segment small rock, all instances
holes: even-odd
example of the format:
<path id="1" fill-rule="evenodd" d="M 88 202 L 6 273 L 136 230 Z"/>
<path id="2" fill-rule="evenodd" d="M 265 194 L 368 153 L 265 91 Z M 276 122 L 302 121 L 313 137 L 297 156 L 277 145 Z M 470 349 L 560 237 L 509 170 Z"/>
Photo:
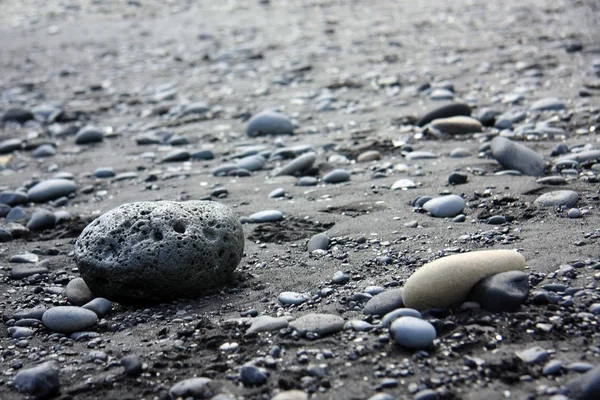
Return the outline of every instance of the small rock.
<path id="1" fill-rule="evenodd" d="M 434 120 L 443 118 L 447 118 L 457 116 L 470 116 L 472 111 L 470 106 L 466 104 L 460 103 L 452 103 L 434 109 L 425 114 L 423 117 L 421 117 L 417 123 L 417 126 L 422 127 Z"/>
<path id="2" fill-rule="evenodd" d="M 450 156 L 452 158 L 464 158 L 469 157 L 471 156 L 471 152 L 467 149 L 461 148 L 456 148 L 451 151 Z"/>
<path id="3" fill-rule="evenodd" d="M 327 250 L 330 243 L 330 239 L 326 233 L 319 233 L 312 236 L 309 240 L 307 244 L 307 251 L 310 253 L 316 250 Z"/>
<path id="4" fill-rule="evenodd" d="M 422 349 L 430 347 L 437 336 L 435 328 L 428 322 L 421 319 L 408 316 L 401 317 L 392 322 L 389 329 L 390 334 L 396 343 L 404 347 L 412 349 Z"/>
<path id="5" fill-rule="evenodd" d="M 582 217 L 581 216 L 581 211 L 577 208 L 570 208 L 567 214 L 568 218 L 574 219 Z"/>
<path id="6" fill-rule="evenodd" d="M 34 212 L 28 222 L 26 226 L 29 230 L 34 231 L 41 231 L 50 229 L 54 229 L 56 222 L 56 218 L 53 212 L 41 209 Z"/>
<path id="7" fill-rule="evenodd" d="M 570 381 L 567 385 L 569 398 L 579 400 L 596 400 L 600 398 L 600 367 L 595 367 L 581 376 Z"/>
<path id="8" fill-rule="evenodd" d="M 328 183 L 341 183 L 350 180 L 350 175 L 346 170 L 340 169 L 335 169 L 327 173 L 323 178 L 323 182 Z"/>
<path id="9" fill-rule="evenodd" d="M 43 144 L 39 146 L 31 153 L 34 158 L 38 158 L 51 157 L 56 155 L 56 149 L 53 145 L 49 144 Z"/>
<path id="10" fill-rule="evenodd" d="M 80 307 L 90 310 L 94 312 L 99 317 L 97 318 L 102 318 L 107 315 L 111 311 L 112 307 L 112 303 L 107 299 L 100 297 L 98 297 L 85 304 Z"/>
<path id="11" fill-rule="evenodd" d="M 526 299 L 529 293 L 529 283 L 528 274 L 520 271 L 510 271 L 493 275 L 478 282 L 471 291 L 470 300 L 479 303 L 482 308 L 492 312 L 516 311 L 519 307 Z"/>
<path id="12" fill-rule="evenodd" d="M 47 274 L 49 271 L 45 263 L 39 263 L 34 265 L 24 264 L 19 264 L 13 267 L 11 271 L 11 279 L 21 279 L 37 274 Z"/>
<path id="13" fill-rule="evenodd" d="M 527 349 L 515 352 L 515 355 L 521 359 L 524 363 L 529 364 L 541 362 L 545 361 L 549 357 L 549 353 L 544 349 L 538 346 L 536 346 Z"/>
<path id="14" fill-rule="evenodd" d="M 77 306 L 81 306 L 85 304 L 90 302 L 94 297 L 92 293 L 85 282 L 82 278 L 78 277 L 78 278 L 73 279 L 68 283 L 65 291 L 68 301 L 73 305 Z"/>
<path id="15" fill-rule="evenodd" d="M 0 192 L 0 203 L 13 207 L 18 205 L 22 205 L 28 203 L 28 197 L 26 193 L 18 191 L 5 190 L 5 191 Z"/>
<path id="16" fill-rule="evenodd" d="M 403 289 L 393 289 L 382 292 L 376 295 L 366 303 L 363 309 L 363 314 L 376 315 L 384 315 L 396 309 L 403 307 L 403 300 L 402 302 L 403 293 Z"/>
<path id="17" fill-rule="evenodd" d="M 249 387 L 262 385 L 266 383 L 268 378 L 267 374 L 257 367 L 253 365 L 244 365 L 240 371 L 240 380 L 244 386 Z"/>
<path id="18" fill-rule="evenodd" d="M 211 386 L 212 380 L 204 377 L 198 377 L 196 378 L 191 378 L 180 381 L 173 385 L 169 391 L 169 400 L 174 400 L 191 398 L 198 399 L 210 399 L 214 394 L 214 390 Z"/>
<path id="19" fill-rule="evenodd" d="M 139 357 L 135 354 L 131 354 L 124 357 L 120 360 L 120 364 L 124 367 L 124 374 L 130 376 L 137 376 L 141 374 L 143 370 L 143 365 Z"/>
<path id="20" fill-rule="evenodd" d="M 552 360 L 547 363 L 544 366 L 542 370 L 542 374 L 546 376 L 550 375 L 554 375 L 558 374 L 561 370 L 563 366 L 562 362 L 559 360 Z"/>
<path id="21" fill-rule="evenodd" d="M 251 334 L 255 333 L 273 331 L 282 329 L 286 328 L 289 324 L 288 319 L 282 317 L 278 318 L 273 317 L 269 316 L 259 316 L 251 320 L 251 326 L 246 330 L 246 334 Z"/>
<path id="22" fill-rule="evenodd" d="M 308 396 L 306 393 L 299 390 L 287 390 L 289 391 L 284 391 L 279 393 L 275 396 L 270 399 L 272 400 L 308 400 Z"/>
<path id="23" fill-rule="evenodd" d="M 303 336 L 309 333 L 314 333 L 323 336 L 341 331 L 344 326 L 344 319 L 338 316 L 330 314 L 313 314 L 304 315 L 294 321 L 290 322 L 289 326 L 298 331 L 299 334 Z"/>
<path id="24" fill-rule="evenodd" d="M 187 161 L 191 158 L 191 154 L 186 150 L 175 150 L 168 153 L 162 158 L 161 162 L 165 163 L 170 162 L 180 162 Z"/>
<path id="25" fill-rule="evenodd" d="M 455 135 L 482 132 L 482 123 L 476 119 L 466 116 L 456 116 L 447 118 L 437 119 L 431 122 L 430 126 L 446 134 Z"/>
<path id="26" fill-rule="evenodd" d="M 539 100 L 535 102 L 530 106 L 530 110 L 535 111 L 555 111 L 562 110 L 566 109 L 565 103 L 556 98 L 545 98 Z"/>
<path id="27" fill-rule="evenodd" d="M 284 166 L 273 174 L 273 176 L 278 176 L 295 175 L 304 171 L 308 170 L 313 164 L 316 160 L 316 154 L 313 152 L 309 152 L 300 155 Z"/>
<path id="28" fill-rule="evenodd" d="M 520 144 L 513 142 L 506 138 L 498 136 L 492 140 L 491 145 L 492 157 L 506 169 L 519 171 L 525 175 L 538 176 L 544 172 L 545 167 L 545 163 L 542 157 L 528 148 Z"/>
<path id="29" fill-rule="evenodd" d="M 413 400 L 438 400 L 438 395 L 436 391 L 432 389 L 425 389 L 416 393 Z"/>
<path id="30" fill-rule="evenodd" d="M 369 150 L 371 151 L 366 151 L 358 155 L 357 160 L 358 163 L 362 163 L 367 162 L 378 160 L 382 157 L 379 151 L 375 150 Z"/>
<path id="31" fill-rule="evenodd" d="M 423 208 L 433 216 L 443 218 L 450 217 L 454 217 L 461 213 L 464 209 L 466 205 L 464 200 L 460 196 L 454 195 L 448 195 L 446 196 L 438 197 L 430 200 L 423 204 Z"/>
<path id="32" fill-rule="evenodd" d="M 102 142 L 104 138 L 104 133 L 102 129 L 92 126 L 86 126 L 77 132 L 75 139 L 75 143 L 80 145 L 81 144 L 88 144 L 93 143 Z"/>
<path id="33" fill-rule="evenodd" d="M 248 222 L 255 223 L 275 222 L 283 219 L 283 213 L 277 210 L 266 210 L 264 211 L 256 212 L 248 217 Z"/>
<path id="34" fill-rule="evenodd" d="M 14 386 L 18 392 L 28 394 L 37 398 L 43 398 L 54 394 L 58 392 L 60 387 L 59 378 L 59 364 L 55 361 L 47 361 L 37 366 L 19 371 L 15 376 L 14 381 Z"/>
<path id="35" fill-rule="evenodd" d="M 347 283 L 350 279 L 351 278 L 342 271 L 338 271 L 333 275 L 332 280 L 332 282 L 335 284 L 341 285 Z"/>
<path id="36" fill-rule="evenodd" d="M 396 181 L 395 181 L 390 188 L 392 190 L 412 189 L 417 187 L 417 184 L 413 181 L 409 179 L 401 179 Z"/>
<path id="37" fill-rule="evenodd" d="M 285 196 L 285 190 L 282 188 L 277 188 L 275 189 L 269 193 L 268 197 L 271 198 L 280 198 Z"/>
<path id="38" fill-rule="evenodd" d="M 465 173 L 455 172 L 448 176 L 448 183 L 452 185 L 457 185 L 466 183 L 468 181 L 468 177 Z"/>
<path id="39" fill-rule="evenodd" d="M 534 205 L 541 207 L 559 207 L 563 206 L 567 208 L 574 207 L 577 203 L 579 199 L 578 193 L 570 190 L 560 190 L 558 191 L 554 191 L 543 194 L 534 201 Z"/>
<path id="40" fill-rule="evenodd" d="M 299 293 L 293 292 L 281 292 L 278 297 L 278 301 L 283 305 L 298 305 L 303 303 L 307 301 L 307 298 L 303 295 Z"/>
<path id="41" fill-rule="evenodd" d="M 253 116 L 248 122 L 246 132 L 249 137 L 254 137 L 268 135 L 286 135 L 293 134 L 294 126 L 290 120 L 285 115 L 271 111 L 264 111 Z"/>
<path id="42" fill-rule="evenodd" d="M 70 306 L 58 306 L 47 310 L 42 317 L 42 322 L 51 332 L 70 333 L 83 330 L 96 324 L 98 320 L 98 316 L 92 311 L 78 307 Z"/>
<path id="43" fill-rule="evenodd" d="M 410 316 L 416 318 L 423 318 L 420 312 L 414 309 L 408 308 L 399 308 L 384 315 L 381 322 L 382 326 L 387 327 L 395 320 L 401 317 Z"/>
<path id="44" fill-rule="evenodd" d="M 2 117 L 2 122 L 6 123 L 7 122 L 16 122 L 22 124 L 30 120 L 34 119 L 34 115 L 30 111 L 18 108 L 12 108 L 5 111 Z"/>
<path id="45" fill-rule="evenodd" d="M 64 196 L 68 196 L 75 192 L 77 188 L 76 184 L 72 181 L 67 179 L 50 179 L 48 180 L 42 181 L 29 189 L 27 193 L 29 200 L 37 203 L 41 203 L 57 199 Z"/>

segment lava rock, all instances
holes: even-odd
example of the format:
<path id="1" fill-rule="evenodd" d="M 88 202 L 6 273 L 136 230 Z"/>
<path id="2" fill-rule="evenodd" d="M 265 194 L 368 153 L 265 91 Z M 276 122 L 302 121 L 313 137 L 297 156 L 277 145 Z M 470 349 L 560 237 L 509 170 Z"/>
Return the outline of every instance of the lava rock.
<path id="1" fill-rule="evenodd" d="M 46 397 L 54 394 L 58 392 L 60 387 L 59 376 L 59 364 L 55 361 L 47 361 L 37 366 L 19 371 L 15 376 L 14 381 L 14 386 L 18 392 L 28 394 L 38 398 Z"/>
<path id="2" fill-rule="evenodd" d="M 264 111 L 255 115 L 249 120 L 246 131 L 249 137 L 254 137 L 268 135 L 280 135 L 293 134 L 294 126 L 290 120 L 285 115 L 271 111 Z"/>
<path id="3" fill-rule="evenodd" d="M 243 254 L 244 240 L 242 227 L 233 211 L 220 203 L 208 201 L 173 202 L 168 201 L 131 203 L 120 206 L 102 215 L 85 228 L 75 243 L 75 257 L 83 278 L 94 295 L 113 300 L 160 300 L 187 297 L 195 297 L 217 288 L 229 281 Z"/>
<path id="4" fill-rule="evenodd" d="M 542 157 L 532 150 L 520 144 L 515 143 L 504 137 L 498 136 L 492 140 L 491 145 L 492 157 L 506 169 L 511 170 L 516 170 L 526 175 L 535 176 L 540 176 L 544 171 L 545 167 L 545 163 Z"/>
<path id="5" fill-rule="evenodd" d="M 98 320 L 98 316 L 92 311 L 78 307 L 70 306 L 59 306 L 48 309 L 42 316 L 42 322 L 46 328 L 53 332 L 66 333 L 70 333 L 83 330 L 96 324 Z"/>
<path id="6" fill-rule="evenodd" d="M 68 196 L 75 192 L 77 188 L 76 184 L 72 181 L 67 179 L 47 179 L 49 180 L 42 181 L 30 188 L 27 193 L 29 200 L 38 203 L 42 203 L 60 198 L 64 196 Z"/>
<path id="7" fill-rule="evenodd" d="M 470 300 L 479 303 L 483 309 L 493 312 L 516 311 L 526 299 L 529 293 L 529 283 L 528 274 L 520 271 L 510 271 L 494 275 L 482 280 L 475 285 L 471 291 Z"/>
<path id="8" fill-rule="evenodd" d="M 419 310 L 448 306 L 465 301 L 476 283 L 490 276 L 503 272 L 515 270 L 523 270 L 525 266 L 525 261 L 522 255 L 510 250 L 487 250 L 453 255 L 441 258 L 424 265 L 409 277 L 403 289 L 402 299 L 405 306 Z"/>
<path id="9" fill-rule="evenodd" d="M 396 343 L 404 347 L 412 349 L 422 349 L 430 347 L 437 336 L 436 330 L 431 323 L 418 318 L 408 316 L 404 316 L 397 319 L 391 324 L 389 330 L 392 337 Z"/>

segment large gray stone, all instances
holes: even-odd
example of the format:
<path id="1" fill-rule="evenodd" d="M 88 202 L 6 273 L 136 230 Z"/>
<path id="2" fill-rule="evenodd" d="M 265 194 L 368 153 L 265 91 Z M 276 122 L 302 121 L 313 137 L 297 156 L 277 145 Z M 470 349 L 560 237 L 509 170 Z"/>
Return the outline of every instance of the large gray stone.
<path id="1" fill-rule="evenodd" d="M 230 281 L 234 270 L 240 261 L 243 253 L 244 241 L 242 226 L 234 212 L 220 203 L 207 201 L 174 202 L 170 201 L 142 202 L 125 204 L 102 215 L 85 228 L 75 244 L 75 257 L 84 280 L 95 295 L 118 301 L 137 300 L 160 300 L 198 296 L 215 289 Z"/>
<path id="2" fill-rule="evenodd" d="M 465 301 L 475 284 L 481 280 L 493 275 L 503 272 L 517 270 L 523 270 L 525 266 L 525 261 L 522 255 L 512 250 L 487 250 L 453 255 L 441 258 L 424 265 L 409 277 L 403 289 L 402 299 L 405 307 L 421 310 L 439 307 L 445 307 Z"/>
<path id="3" fill-rule="evenodd" d="M 247 128 L 247 136 L 254 137 L 268 135 L 274 135 L 293 134 L 294 126 L 292 123 L 285 115 L 271 111 L 264 111 L 255 115 L 249 120 Z"/>
<path id="4" fill-rule="evenodd" d="M 22 393 L 26 393 L 37 398 L 42 398 L 58 392 L 60 386 L 59 379 L 59 364 L 55 361 L 47 361 L 37 366 L 19 371 L 14 378 L 14 385 L 18 392 Z"/>
<path id="5" fill-rule="evenodd" d="M 59 306 L 48 309 L 42 316 L 42 322 L 46 328 L 53 332 L 66 333 L 70 333 L 84 330 L 96 324 L 98 320 L 98 316 L 92 311 L 83 308 L 72 306 Z"/>
<path id="6" fill-rule="evenodd" d="M 560 190 L 546 193 L 541 195 L 534 201 L 534 205 L 541 207 L 558 207 L 563 206 L 567 208 L 573 207 L 577 204 L 579 197 L 578 193 L 574 191 L 568 190 Z"/>
<path id="7" fill-rule="evenodd" d="M 498 136 L 492 140 L 491 145 L 492 156 L 506 169 L 519 171 L 523 174 L 533 176 L 540 176 L 544 171 L 545 167 L 545 163 L 542 157 L 532 150 L 520 144 L 515 143 L 504 137 Z"/>

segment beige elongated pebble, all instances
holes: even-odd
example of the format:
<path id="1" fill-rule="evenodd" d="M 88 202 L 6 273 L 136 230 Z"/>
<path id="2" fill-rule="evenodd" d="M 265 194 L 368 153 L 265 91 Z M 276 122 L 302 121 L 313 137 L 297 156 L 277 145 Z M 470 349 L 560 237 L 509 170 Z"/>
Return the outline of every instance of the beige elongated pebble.
<path id="1" fill-rule="evenodd" d="M 403 289 L 402 301 L 405 307 L 421 310 L 448 306 L 465 301 L 475 284 L 480 280 L 499 273 L 516 270 L 523 270 L 525 266 L 525 260 L 523 256 L 515 251 L 509 250 L 485 250 L 453 255 L 441 258 L 424 265 L 409 277 Z"/>

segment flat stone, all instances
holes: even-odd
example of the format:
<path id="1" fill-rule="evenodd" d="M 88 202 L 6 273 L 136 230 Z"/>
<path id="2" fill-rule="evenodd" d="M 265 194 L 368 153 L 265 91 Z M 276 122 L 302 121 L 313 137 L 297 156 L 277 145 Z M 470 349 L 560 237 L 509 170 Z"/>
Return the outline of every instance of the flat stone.
<path id="1" fill-rule="evenodd" d="M 75 143 L 80 145 L 81 144 L 88 144 L 102 142 L 104 138 L 104 134 L 103 130 L 97 127 L 91 126 L 86 126 L 78 131 L 75 138 Z"/>
<path id="2" fill-rule="evenodd" d="M 48 361 L 39 365 L 19 371 L 14 378 L 14 387 L 18 392 L 23 393 L 39 398 L 44 398 L 58 392 L 60 387 L 59 376 L 60 367 L 56 361 Z"/>
<path id="3" fill-rule="evenodd" d="M 277 210 L 265 210 L 263 211 L 257 212 L 253 214 L 248 217 L 248 222 L 255 223 L 275 222 L 282 220 L 284 216 L 282 212 Z"/>
<path id="4" fill-rule="evenodd" d="M 17 150 L 19 150 L 23 148 L 23 140 L 15 138 L 11 138 L 13 139 L 7 139 L 0 141 L 0 154 L 9 154 Z"/>
<path id="5" fill-rule="evenodd" d="M 541 207 L 559 207 L 563 206 L 567 208 L 574 207 L 577 203 L 579 199 L 578 193 L 570 190 L 560 190 L 546 193 L 540 196 L 534 201 L 534 205 Z"/>
<path id="6" fill-rule="evenodd" d="M 97 178 L 110 178 L 115 176 L 116 175 L 114 169 L 111 167 L 103 167 L 96 169 L 92 175 L 93 176 Z"/>
<path id="7" fill-rule="evenodd" d="M 309 253 L 318 250 L 328 250 L 329 245 L 330 243 L 330 239 L 326 233 L 319 233 L 312 236 L 309 240 L 307 244 L 307 250 Z"/>
<path id="8" fill-rule="evenodd" d="M 5 191 L 0 192 L 0 203 L 8 205 L 12 207 L 14 206 L 26 204 L 28 201 L 28 197 L 26 193 L 18 191 L 5 190 Z"/>
<path id="9" fill-rule="evenodd" d="M 457 116 L 470 116 L 472 111 L 470 106 L 466 104 L 462 103 L 451 103 L 436 108 L 430 111 L 418 120 L 417 125 L 420 127 L 422 127 L 434 120 L 443 118 L 447 118 Z"/>
<path id="10" fill-rule="evenodd" d="M 600 150 L 587 150 L 589 151 L 584 151 L 577 153 L 572 153 L 560 158 L 555 161 L 555 165 L 565 161 L 574 161 L 579 163 L 596 160 L 600 160 Z"/>
<path id="11" fill-rule="evenodd" d="M 482 132 L 483 129 L 480 121 L 474 118 L 467 116 L 456 116 L 433 120 L 430 124 L 431 127 L 447 134 L 454 135 Z"/>
<path id="12" fill-rule="evenodd" d="M 405 157 L 408 160 L 413 160 L 430 159 L 434 159 L 438 158 L 438 154 L 428 151 L 413 151 L 406 154 Z"/>
<path id="13" fill-rule="evenodd" d="M 294 126 L 290 120 L 285 115 L 272 111 L 264 111 L 253 116 L 248 122 L 246 132 L 249 137 L 254 137 L 268 135 L 286 135 L 293 134 Z"/>
<path id="14" fill-rule="evenodd" d="M 298 331 L 300 335 L 304 336 L 308 333 L 314 333 L 323 336 L 335 333 L 341 331 L 344 326 L 344 319 L 339 316 L 331 314 L 320 314 L 312 313 L 304 315 L 293 321 L 288 325 L 293 329 Z"/>
<path id="15" fill-rule="evenodd" d="M 356 320 L 351 320 L 345 323 L 343 329 L 346 330 L 353 330 L 359 332 L 367 332 L 372 330 L 376 327 L 375 326 L 365 321 L 354 319 Z"/>
<path id="16" fill-rule="evenodd" d="M 56 224 L 56 217 L 53 212 L 48 210 L 40 209 L 34 212 L 30 218 L 26 226 L 29 230 L 34 231 L 41 231 L 50 229 L 54 229 Z"/>
<path id="17" fill-rule="evenodd" d="M 70 333 L 84 330 L 96 324 L 98 320 L 98 316 L 92 311 L 78 307 L 70 306 L 59 306 L 48 309 L 42 316 L 42 322 L 46 328 L 53 332 L 66 333 Z"/>
<path id="18" fill-rule="evenodd" d="M 532 150 L 520 144 L 513 142 L 506 138 L 498 136 L 493 139 L 491 143 L 491 147 L 492 155 L 496 161 L 506 169 L 519 171 L 526 175 L 535 176 L 539 176 L 544 172 L 545 166 L 544 158 Z"/>
<path id="19" fill-rule="evenodd" d="M 437 336 L 436 331 L 432 324 L 419 318 L 404 316 L 393 321 L 389 328 L 390 334 L 396 343 L 404 347 L 412 349 L 422 349 L 431 347 Z"/>
<path id="20" fill-rule="evenodd" d="M 178 382 L 171 387 L 168 393 L 169 395 L 169 400 L 185 399 L 189 398 L 200 399 L 210 399 L 215 393 L 215 389 L 211 386 L 212 380 L 204 377 L 198 377 L 194 378 L 189 378 Z"/>
<path id="21" fill-rule="evenodd" d="M 562 110 L 566 109 L 564 102 L 556 98 L 545 98 L 536 101 L 530 106 L 530 110 L 535 111 L 555 111 Z"/>
<path id="22" fill-rule="evenodd" d="M 544 349 L 538 346 L 536 346 L 523 350 L 515 352 L 515 355 L 520 358 L 523 362 L 527 364 L 531 364 L 535 363 L 542 362 L 548 359 L 549 353 Z"/>
<path id="23" fill-rule="evenodd" d="M 50 273 L 45 263 L 39 263 L 34 265 L 28 264 L 18 264 L 12 267 L 11 272 L 11 279 L 21 279 L 37 274 L 45 274 Z"/>
<path id="24" fill-rule="evenodd" d="M 23 221 L 29 218 L 27 214 L 23 208 L 19 206 L 16 206 L 11 209 L 8 213 L 5 218 L 6 222 L 14 222 Z"/>
<path id="25" fill-rule="evenodd" d="M 289 323 L 288 319 L 283 317 L 259 316 L 251 320 L 251 326 L 246 330 L 246 334 L 250 334 L 262 332 L 266 332 L 278 330 L 288 327 Z"/>
<path id="26" fill-rule="evenodd" d="M 82 278 L 78 277 L 71 280 L 67 285 L 65 292 L 67 298 L 69 302 L 73 305 L 77 306 L 81 306 L 85 304 L 90 302 L 94 297 L 92 293 L 85 282 Z"/>
<path id="27" fill-rule="evenodd" d="M 393 321 L 401 317 L 408 316 L 416 318 L 422 318 L 421 313 L 417 310 L 409 308 L 399 308 L 384 315 L 381 322 L 382 326 L 389 327 Z"/>
<path id="28" fill-rule="evenodd" d="M 466 204 L 463 198 L 459 196 L 455 195 L 449 195 L 431 199 L 424 203 L 422 207 L 433 216 L 443 218 L 450 217 L 454 217 L 461 213 L 465 209 Z"/>
<path id="29" fill-rule="evenodd" d="M 403 295 L 403 289 L 392 289 L 380 293 L 376 295 L 366 303 L 363 309 L 363 314 L 376 315 L 384 315 L 396 309 L 403 307 L 403 303 L 402 299 Z"/>
<path id="30" fill-rule="evenodd" d="M 6 110 L 2 116 L 2 122 L 6 123 L 7 122 L 16 122 L 22 124 L 30 120 L 34 119 L 33 113 L 28 110 L 26 110 L 19 108 L 11 108 Z"/>
<path id="31" fill-rule="evenodd" d="M 285 189 L 281 188 L 276 188 L 269 193 L 268 197 L 271 198 L 281 198 L 285 196 Z"/>
<path id="32" fill-rule="evenodd" d="M 307 298 L 302 294 L 294 292 L 283 292 L 278 295 L 278 301 L 283 305 L 298 305 L 303 303 L 307 301 Z"/>
<path id="33" fill-rule="evenodd" d="M 310 176 L 306 176 L 302 177 L 297 181 L 297 185 L 300 186 L 316 186 L 318 183 L 318 179 L 314 177 Z"/>
<path id="34" fill-rule="evenodd" d="M 417 185 L 414 181 L 405 178 L 395 181 L 390 188 L 392 190 L 412 189 L 417 187 Z"/>
<path id="35" fill-rule="evenodd" d="M 451 151 L 450 156 L 452 158 L 464 158 L 469 157 L 472 155 L 470 151 L 468 149 L 462 148 L 456 148 Z"/>
<path id="36" fill-rule="evenodd" d="M 561 176 L 549 176 L 547 177 L 543 177 L 536 180 L 536 183 L 543 185 L 565 185 L 567 182 L 565 178 Z"/>
<path id="37" fill-rule="evenodd" d="M 273 400 L 308 400 L 308 394 L 302 391 L 298 390 L 288 390 L 279 393 L 270 399 Z"/>
<path id="38" fill-rule="evenodd" d="M 501 312 L 506 311 L 510 312 L 518 310 L 521 304 L 526 300 L 529 293 L 529 274 L 519 271 L 509 271 L 490 276 L 480 281 L 473 287 L 470 296 L 470 300 L 479 303 L 483 309 L 493 312 Z"/>
<path id="39" fill-rule="evenodd" d="M 358 155 L 357 160 L 360 163 L 369 162 L 381 159 L 381 155 L 379 151 L 375 150 L 370 150 L 362 153 Z"/>
<path id="40" fill-rule="evenodd" d="M 340 169 L 335 169 L 327 173 L 323 178 L 323 182 L 328 183 L 341 183 L 350 180 L 350 175 L 346 170 Z"/>
<path id="41" fill-rule="evenodd" d="M 555 375 L 559 373 L 562 370 L 563 366 L 562 362 L 559 360 L 552 360 L 547 363 L 544 366 L 542 370 L 542 375 L 546 376 L 551 375 Z"/>
<path id="42" fill-rule="evenodd" d="M 208 149 L 203 149 L 199 150 L 191 151 L 190 154 L 191 159 L 198 160 L 210 160 L 214 159 L 214 154 L 212 150 Z"/>
<path id="43" fill-rule="evenodd" d="M 316 160 L 316 155 L 313 151 L 299 155 L 290 162 L 275 172 L 272 176 L 277 176 L 294 175 L 301 172 L 309 169 L 313 165 Z"/>
<path id="44" fill-rule="evenodd" d="M 447 307 L 451 305 L 464 302 L 477 282 L 490 276 L 503 272 L 525 269 L 525 260 L 521 254 L 510 250 L 485 250 L 453 255 L 441 258 L 426 264 L 411 275 L 405 284 L 403 291 L 402 299 L 405 306 L 419 310 Z"/>
<path id="45" fill-rule="evenodd" d="M 160 300 L 195 297 L 217 289 L 229 281 L 242 256 L 244 247 L 243 229 L 235 213 L 225 205 L 211 201 L 190 201 L 184 202 L 158 201 L 128 203 L 107 212 L 87 226 L 76 241 L 75 256 L 81 275 L 94 295 L 117 301 L 144 300 Z"/>
<path id="46" fill-rule="evenodd" d="M 18 254 L 14 255 L 9 258 L 9 263 L 17 263 L 21 264 L 28 263 L 36 263 L 40 260 L 39 259 L 38 255 L 31 253 L 21 253 L 23 254 Z"/>
<path id="47" fill-rule="evenodd" d="M 38 203 L 42 203 L 60 198 L 64 196 L 68 196 L 75 192 L 77 188 L 76 184 L 72 181 L 67 179 L 50 179 L 48 180 L 42 181 L 30 188 L 27 193 L 29 200 Z"/>
<path id="48" fill-rule="evenodd" d="M 252 155 L 239 159 L 237 162 L 238 167 L 251 171 L 257 171 L 263 168 L 267 160 L 261 155 Z"/>

